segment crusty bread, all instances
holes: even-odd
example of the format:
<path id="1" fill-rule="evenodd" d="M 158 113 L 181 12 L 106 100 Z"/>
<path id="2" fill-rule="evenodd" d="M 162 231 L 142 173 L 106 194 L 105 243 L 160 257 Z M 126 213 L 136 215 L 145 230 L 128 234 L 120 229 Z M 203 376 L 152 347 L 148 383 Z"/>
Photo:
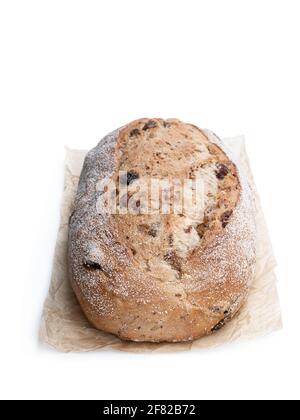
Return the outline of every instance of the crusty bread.
<path id="1" fill-rule="evenodd" d="M 213 133 L 176 120 L 140 119 L 108 135 L 86 157 L 79 184 L 74 213 L 70 220 L 69 243 L 69 263 L 70 279 L 75 293 L 86 316 L 96 328 L 117 335 L 123 339 L 138 341 L 187 341 L 209 334 L 219 329 L 238 312 L 247 297 L 255 263 L 255 243 L 256 235 L 253 198 L 249 185 L 221 142 Z M 149 180 L 191 180 L 201 178 L 203 187 L 202 208 L 184 207 L 180 213 L 173 211 L 163 215 L 161 210 L 162 198 L 151 195 L 150 202 L 158 211 L 152 212 L 146 211 L 149 204 L 144 187 L 149 185 Z M 129 213 L 103 211 L 108 202 L 105 197 L 110 181 L 117 185 L 116 198 L 118 211 L 124 202 L 130 209 Z M 167 198 L 171 207 L 174 211 L 175 189 Z"/>

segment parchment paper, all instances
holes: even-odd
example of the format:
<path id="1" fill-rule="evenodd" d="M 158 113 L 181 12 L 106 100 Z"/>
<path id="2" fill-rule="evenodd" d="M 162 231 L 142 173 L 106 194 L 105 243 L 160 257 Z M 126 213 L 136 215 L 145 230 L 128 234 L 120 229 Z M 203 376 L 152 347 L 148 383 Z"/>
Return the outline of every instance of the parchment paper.
<path id="1" fill-rule="evenodd" d="M 86 151 L 66 149 L 65 172 L 65 183 L 61 211 L 61 218 L 54 259 L 50 288 L 44 305 L 40 329 L 40 340 L 63 352 L 83 352 L 104 349 L 114 349 L 133 352 L 152 351 L 166 352 L 206 348 L 245 339 L 251 339 L 273 332 L 282 328 L 281 314 L 279 301 L 276 288 L 276 278 L 274 272 L 276 264 L 259 198 L 257 193 L 256 198 L 258 234 L 256 274 L 248 301 L 239 314 L 221 330 L 210 336 L 189 343 L 163 344 L 125 342 L 109 334 L 101 332 L 92 327 L 83 314 L 68 281 L 67 268 L 67 250 L 68 222 L 72 211 L 74 198 L 77 188 L 78 181 Z M 224 141 L 241 165 L 248 176 L 250 182 L 256 191 L 245 147 L 244 137 L 227 138 Z"/>

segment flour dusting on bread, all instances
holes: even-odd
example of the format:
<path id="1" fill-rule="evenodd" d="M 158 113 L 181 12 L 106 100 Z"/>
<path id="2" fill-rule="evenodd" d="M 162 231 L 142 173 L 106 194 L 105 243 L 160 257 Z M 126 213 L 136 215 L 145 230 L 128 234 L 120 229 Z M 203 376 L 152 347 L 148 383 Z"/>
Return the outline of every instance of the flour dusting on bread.
<path id="1" fill-rule="evenodd" d="M 237 312 L 247 297 L 255 262 L 255 243 L 256 233 L 252 192 L 237 165 L 221 142 L 213 133 L 176 120 L 144 119 L 134 122 L 108 135 L 87 155 L 79 183 L 74 212 L 70 222 L 69 247 L 70 279 L 76 295 L 86 315 L 96 328 L 115 334 L 124 339 L 139 341 L 182 341 L 191 340 L 213 332 L 224 326 Z M 145 213 L 146 203 L 146 188 L 150 180 L 181 180 L 193 180 L 201 178 L 203 185 L 202 207 L 187 205 L 180 214 Z M 125 202 L 135 206 L 135 210 L 124 214 L 111 214 L 105 211 L 105 189 L 109 180 L 127 188 L 127 193 L 122 195 L 121 187 L 117 192 L 119 203 Z M 160 199 L 149 196 L 153 205 L 160 209 Z M 186 203 L 193 199 L 193 186 L 187 192 Z M 175 193 L 170 198 L 170 207 L 174 206 Z"/>

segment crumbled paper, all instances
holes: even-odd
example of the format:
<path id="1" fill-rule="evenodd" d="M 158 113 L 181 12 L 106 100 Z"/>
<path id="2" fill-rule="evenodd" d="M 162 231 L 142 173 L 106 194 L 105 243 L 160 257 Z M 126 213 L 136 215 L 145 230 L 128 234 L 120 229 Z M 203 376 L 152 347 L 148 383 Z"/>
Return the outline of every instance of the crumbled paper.
<path id="1" fill-rule="evenodd" d="M 72 290 L 68 279 L 67 256 L 68 222 L 72 212 L 74 199 L 86 151 L 67 149 L 65 165 L 65 186 L 62 200 L 61 217 L 55 252 L 50 288 L 44 305 L 40 329 L 40 340 L 62 352 L 81 352 L 113 349 L 134 352 L 155 351 L 162 352 L 178 351 L 213 347 L 232 342 L 249 339 L 268 334 L 282 328 L 281 314 L 274 271 L 276 264 L 258 194 L 257 194 L 246 151 L 244 137 L 227 138 L 223 140 L 243 168 L 255 192 L 257 213 L 256 213 L 258 232 L 256 272 L 248 301 L 237 316 L 222 329 L 210 336 L 186 343 L 137 343 L 123 341 L 113 335 L 96 330 L 86 319 L 80 307 Z"/>

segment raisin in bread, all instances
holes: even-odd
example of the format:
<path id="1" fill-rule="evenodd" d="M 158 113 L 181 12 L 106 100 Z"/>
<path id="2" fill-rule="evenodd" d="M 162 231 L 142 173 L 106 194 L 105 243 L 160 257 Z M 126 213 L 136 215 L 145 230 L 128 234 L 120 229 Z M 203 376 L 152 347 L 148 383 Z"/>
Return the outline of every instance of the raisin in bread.
<path id="1" fill-rule="evenodd" d="M 213 133 L 176 120 L 140 119 L 106 136 L 86 157 L 80 180 L 73 213 L 70 220 L 69 241 L 69 267 L 71 283 L 82 309 L 92 324 L 97 328 L 128 340 L 157 342 L 166 341 L 172 342 L 192 340 L 210 334 L 224 326 L 240 309 L 247 297 L 255 265 L 255 238 L 254 203 L 251 189 L 221 141 Z M 161 211 L 162 196 L 150 195 L 151 207 L 159 211 L 148 212 L 149 200 L 146 194 L 150 179 L 178 181 L 200 179 L 203 184 L 201 206 L 186 205 L 181 212 L 170 211 L 165 214 Z M 110 182 L 117 185 L 116 196 L 117 212 L 104 211 L 107 201 L 104 197 Z M 174 203 L 175 187 L 167 198 L 171 208 Z M 128 212 L 119 211 L 122 204 L 128 204 Z M 188 193 L 187 203 L 194 198 Z"/>

